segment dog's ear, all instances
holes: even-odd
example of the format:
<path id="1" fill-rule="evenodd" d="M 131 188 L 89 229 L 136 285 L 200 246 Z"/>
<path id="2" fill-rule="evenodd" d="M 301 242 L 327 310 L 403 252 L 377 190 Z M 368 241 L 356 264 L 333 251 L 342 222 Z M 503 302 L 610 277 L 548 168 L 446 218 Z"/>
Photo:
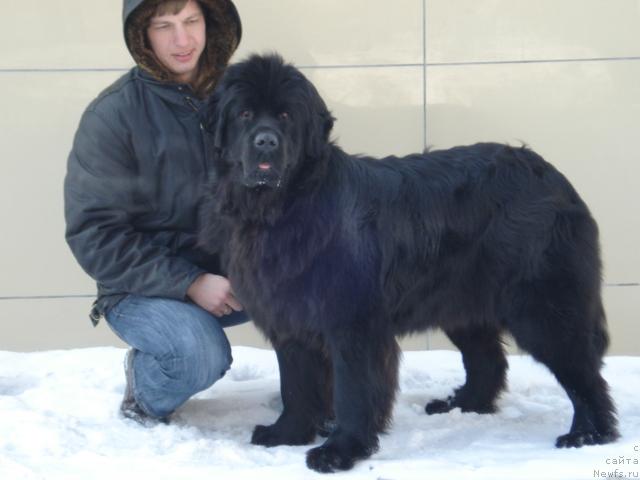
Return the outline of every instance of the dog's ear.
<path id="1" fill-rule="evenodd" d="M 330 134 L 334 126 L 335 118 L 325 106 L 325 111 L 321 115 L 322 121 L 321 119 L 324 139 L 327 143 L 329 140 Z"/>
<path id="2" fill-rule="evenodd" d="M 307 132 L 306 151 L 307 155 L 314 157 L 321 157 L 326 146 L 328 145 L 330 136 L 335 120 L 328 109 L 324 101 L 313 85 L 309 82 L 309 95 L 308 102 L 310 113 L 309 131 Z"/>

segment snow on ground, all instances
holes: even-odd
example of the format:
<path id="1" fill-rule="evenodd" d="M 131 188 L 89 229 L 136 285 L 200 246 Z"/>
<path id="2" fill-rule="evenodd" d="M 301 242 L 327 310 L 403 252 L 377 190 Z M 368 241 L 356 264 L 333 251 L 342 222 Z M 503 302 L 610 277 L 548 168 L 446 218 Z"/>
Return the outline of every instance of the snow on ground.
<path id="1" fill-rule="evenodd" d="M 174 416 L 170 424 L 147 429 L 117 415 L 124 387 L 122 363 L 125 349 L 99 348 L 33 353 L 0 352 L 0 479 L 93 480 L 152 479 L 156 480 L 223 479 L 277 480 L 328 478 L 306 469 L 304 453 L 310 447 L 279 447 L 268 449 L 248 443 L 254 425 L 274 422 L 280 409 L 277 366 L 274 352 L 235 346 L 233 367 L 220 382 L 188 401 Z M 404 479 L 576 479 L 640 477 L 640 425 L 640 357 L 608 357 L 604 372 L 619 410 L 622 439 L 611 445 L 561 451 L 553 447 L 556 436 L 567 432 L 571 421 L 570 402 L 549 372 L 525 356 L 510 356 L 509 389 L 499 400 L 499 413 L 492 415 L 463 414 L 458 410 L 443 415 L 427 416 L 423 408 L 428 400 L 447 395 L 465 379 L 459 355 L 455 351 L 405 352 L 401 373 L 401 390 L 396 403 L 393 428 L 381 438 L 381 450 L 370 459 L 360 462 L 351 472 L 335 474 L 329 478 L 385 480 Z"/>

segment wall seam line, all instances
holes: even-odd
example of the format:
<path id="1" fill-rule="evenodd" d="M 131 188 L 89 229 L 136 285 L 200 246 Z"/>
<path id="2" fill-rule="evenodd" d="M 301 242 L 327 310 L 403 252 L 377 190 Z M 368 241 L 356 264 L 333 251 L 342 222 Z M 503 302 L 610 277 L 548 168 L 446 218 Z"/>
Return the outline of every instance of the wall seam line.
<path id="1" fill-rule="evenodd" d="M 421 63 L 380 64 L 308 65 L 297 65 L 298 68 L 307 70 L 324 69 L 382 68 L 406 68 L 425 67 L 430 68 L 464 66 L 516 65 L 555 63 L 575 63 L 640 61 L 640 56 L 614 57 L 573 58 L 553 59 L 509 60 L 468 61 L 452 62 L 436 62 L 430 63 L 426 61 L 426 38 L 424 38 L 423 59 Z M 0 68 L 0 74 L 31 73 L 92 73 L 127 72 L 131 68 Z M 422 38 L 426 37 L 426 27 Z M 425 14 L 426 19 L 426 6 Z"/>

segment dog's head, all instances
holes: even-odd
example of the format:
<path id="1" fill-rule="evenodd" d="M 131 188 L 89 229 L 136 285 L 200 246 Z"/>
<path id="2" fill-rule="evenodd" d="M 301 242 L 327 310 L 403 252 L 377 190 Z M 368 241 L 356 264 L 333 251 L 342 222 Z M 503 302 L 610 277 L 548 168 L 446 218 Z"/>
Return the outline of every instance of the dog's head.
<path id="1" fill-rule="evenodd" d="M 306 162 L 318 161 L 324 157 L 324 150 L 328 145 L 333 119 L 324 102 L 315 88 L 298 69 L 284 62 L 282 58 L 274 54 L 262 56 L 254 55 L 242 62 L 229 66 L 214 94 L 212 115 L 208 122 L 213 126 L 217 170 L 220 175 L 231 175 L 231 180 L 252 189 L 260 188 L 275 189 L 286 184 Z"/>

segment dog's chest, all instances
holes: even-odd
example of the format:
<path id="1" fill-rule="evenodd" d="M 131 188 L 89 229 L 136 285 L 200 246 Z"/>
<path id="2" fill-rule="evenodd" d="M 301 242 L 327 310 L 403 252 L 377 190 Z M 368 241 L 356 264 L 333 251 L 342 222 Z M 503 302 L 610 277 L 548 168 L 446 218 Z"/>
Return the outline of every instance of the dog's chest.
<path id="1" fill-rule="evenodd" d="M 236 228 L 231 238 L 228 271 L 234 290 L 252 316 L 257 320 L 270 318 L 280 323 L 286 318 L 307 318 L 311 316 L 310 309 L 316 309 L 323 305 L 334 304 L 323 300 L 335 286 L 336 280 L 334 276 L 336 257 L 332 253 L 339 240 L 329 229 L 306 222 L 299 221 L 270 226 Z"/>
<path id="2" fill-rule="evenodd" d="M 300 277 L 308 270 L 308 266 L 319 253 L 313 250 L 314 239 L 300 226 L 286 224 L 278 227 L 254 226 L 235 229 L 231 242 L 231 251 L 229 269 L 229 275 L 238 282 L 240 288 L 253 290 L 266 291 L 270 294 L 281 293 L 275 291 L 284 283 Z"/>

